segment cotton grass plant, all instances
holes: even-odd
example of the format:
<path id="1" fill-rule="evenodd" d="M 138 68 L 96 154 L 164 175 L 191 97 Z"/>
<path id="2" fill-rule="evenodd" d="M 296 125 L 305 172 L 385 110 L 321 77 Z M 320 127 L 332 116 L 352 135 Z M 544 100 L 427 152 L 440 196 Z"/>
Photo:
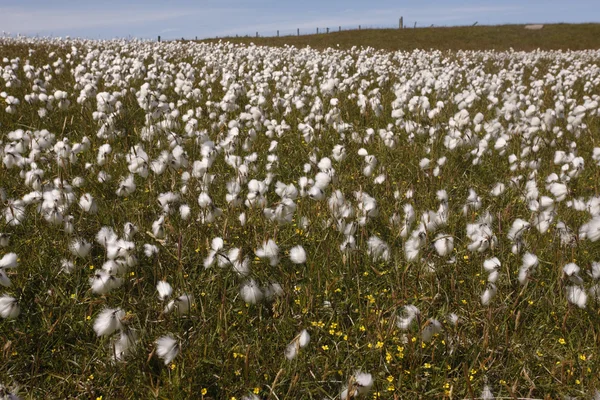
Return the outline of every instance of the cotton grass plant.
<path id="1" fill-rule="evenodd" d="M 0 124 L 0 337 L 2 341 L 1 390 L 27 398 L 315 398 L 394 398 L 591 397 L 599 389 L 598 304 L 600 297 L 599 97 L 598 51 L 562 52 L 384 52 L 364 47 L 341 51 L 212 44 L 1 37 L 2 81 Z"/>

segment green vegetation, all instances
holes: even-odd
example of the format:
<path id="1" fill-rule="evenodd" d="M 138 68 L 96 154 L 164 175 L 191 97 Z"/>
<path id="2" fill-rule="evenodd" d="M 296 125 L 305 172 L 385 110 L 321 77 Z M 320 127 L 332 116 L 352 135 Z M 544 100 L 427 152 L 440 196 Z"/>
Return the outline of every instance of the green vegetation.
<path id="1" fill-rule="evenodd" d="M 540 30 L 526 30 L 523 25 L 478 26 L 460 27 L 437 27 L 410 29 L 373 29 L 351 30 L 326 34 L 276 37 L 230 37 L 202 40 L 201 42 L 214 43 L 222 40 L 234 43 L 270 46 L 282 46 L 287 45 L 299 47 L 310 46 L 317 49 L 321 49 L 330 47 L 348 49 L 354 46 L 360 46 L 393 51 L 401 50 L 410 51 L 417 49 L 456 50 L 495 50 L 500 51 L 512 49 L 516 51 L 551 50 L 580 50 L 600 48 L 600 24 L 547 24 Z"/>
<path id="2" fill-rule="evenodd" d="M 6 270 L 12 284 L 0 291 L 17 299 L 21 312 L 15 319 L 0 319 L 0 383 L 28 399 L 256 399 L 336 399 L 358 370 L 372 374 L 373 388 L 363 399 L 475 398 L 488 386 L 497 397 L 590 398 L 600 386 L 600 293 L 591 263 L 600 260 L 600 242 L 583 238 L 581 227 L 596 215 L 600 174 L 598 98 L 600 77 L 597 52 L 505 55 L 493 52 L 392 55 L 371 50 L 321 51 L 182 43 L 5 39 L 0 42 L 4 84 L 0 117 L 0 233 L 10 237 L 0 256 L 15 252 L 19 266 Z M 368 45 L 380 48 L 531 48 L 598 47 L 598 25 L 552 25 L 536 32 L 513 26 L 348 32 L 297 38 L 238 39 L 259 44 L 309 44 L 314 47 Z M 121 239 L 128 221 L 138 227 L 133 247 L 116 258 L 131 264 L 114 274 L 123 284 L 103 294 L 93 292 L 88 281 L 114 258 L 95 238 L 102 227 L 112 227 Z M 300 188 L 303 176 L 315 180 L 320 167 L 329 173 L 323 200 L 298 195 L 291 222 L 268 219 L 269 212 L 287 200 L 274 191 L 278 181 Z M 134 344 L 114 361 L 118 332 L 98 337 L 93 326 L 105 308 L 123 309 L 122 331 L 136 334 Z M 165 312 L 167 301 L 158 299 L 156 284 L 163 279 L 173 285 L 173 296 L 193 295 L 190 312 Z M 562 269 L 568 263 L 578 263 L 588 304 L 578 307 L 568 293 L 573 284 Z M 262 287 L 280 283 L 280 294 L 253 304 L 239 291 L 252 278 Z M 490 214 L 491 248 L 473 247 L 466 228 Z M 496 293 L 487 306 L 481 303 L 489 278 L 482 264 L 493 256 L 501 261 Z M 181 349 L 166 365 L 156 352 L 156 339 L 171 334 Z M 283 354 L 305 328 L 311 341 L 290 361 Z M 280 246 L 278 263 L 255 256 L 268 238 Z M 248 276 L 226 264 L 234 247 L 249 261 Z M 526 251 L 537 255 L 540 264 L 521 282 L 520 271 Z M 353 212 L 343 218 L 328 201 L 338 189 Z M 248 189 L 252 178 L 265 183 L 265 204 L 243 205 L 260 191 Z M 214 238 L 222 238 L 221 265 L 205 266 Z M 92 243 L 91 253 L 81 259 L 69 249 L 76 238 Z M 507 236 L 518 217 L 532 224 L 516 242 Z M 454 238 L 451 253 L 441 256 L 434 244 L 438 235 Z M 226 199 L 228 182 L 240 182 L 240 207 Z M 406 256 L 407 242 L 421 233 L 424 241 L 415 258 Z M 306 263 L 293 264 L 289 251 L 299 244 L 307 251 Z M 398 326 L 409 304 L 421 310 L 412 324 Z M 79 201 L 85 193 L 96 199 L 97 213 L 89 212 Z M 402 233 L 407 204 L 413 207 L 417 219 Z M 448 221 L 420 229 L 418 223 L 445 214 Z M 565 200 L 547 178 L 553 174 L 566 187 Z M 372 249 L 373 236 L 389 245 L 387 253 Z M 38 140 L 44 128 L 54 135 L 46 147 Z M 346 150 L 347 159 L 334 161 L 338 144 Z M 355 195 L 362 190 L 376 200 L 375 213 L 369 200 Z M 123 193 L 129 175 L 135 183 L 134 191 Z M 144 245 L 156 245 L 159 254 L 146 255 Z M 506 186 L 501 196 L 490 193 L 499 182 Z M 179 206 L 189 205 L 192 217 L 184 219 Z M 174 197 L 165 204 L 157 199 L 169 191 Z M 40 168 L 39 182 L 26 173 Z M 198 199 L 203 192 L 210 196 L 212 205 Z M 544 217 L 550 220 L 547 230 L 538 227 Z M 586 163 L 579 168 L 574 157 L 581 156 Z M 356 244 L 340 248 L 351 236 Z M 15 210 L 26 209 L 16 223 Z M 112 151 L 98 156 L 107 143 Z M 566 154 L 555 164 L 556 151 Z M 333 158 L 329 169 L 322 158 Z M 228 155 L 241 156 L 238 165 Z"/>

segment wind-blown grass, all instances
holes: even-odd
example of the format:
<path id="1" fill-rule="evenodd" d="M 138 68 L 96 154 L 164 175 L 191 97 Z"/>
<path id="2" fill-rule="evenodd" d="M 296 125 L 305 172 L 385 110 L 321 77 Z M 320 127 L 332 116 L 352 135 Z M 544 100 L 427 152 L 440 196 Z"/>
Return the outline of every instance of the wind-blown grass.
<path id="1" fill-rule="evenodd" d="M 533 397 L 592 396 L 599 387 L 598 290 L 600 251 L 596 235 L 599 215 L 598 52 L 389 52 L 359 49 L 345 51 L 255 47 L 220 44 L 2 39 L 3 105 L 0 115 L 0 264 L 11 284 L 3 289 L 6 314 L 0 323 L 0 383 L 23 398 L 237 398 L 416 398 Z"/>

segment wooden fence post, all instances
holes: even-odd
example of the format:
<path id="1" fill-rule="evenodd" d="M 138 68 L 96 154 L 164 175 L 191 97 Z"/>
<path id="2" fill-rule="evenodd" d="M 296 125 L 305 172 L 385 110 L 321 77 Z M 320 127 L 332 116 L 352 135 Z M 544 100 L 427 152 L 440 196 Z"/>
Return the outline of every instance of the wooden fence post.
<path id="1" fill-rule="evenodd" d="M 161 37 L 162 36 L 158 35 L 158 42 L 161 42 Z"/>
<path id="2" fill-rule="evenodd" d="M 316 31 L 316 33 L 319 34 L 319 29 L 317 26 Z"/>
<path id="3" fill-rule="evenodd" d="M 279 37 L 279 30 L 277 30 L 277 37 Z"/>
<path id="4" fill-rule="evenodd" d="M 326 32 L 328 35 L 329 31 L 329 27 L 326 28 Z"/>
<path id="5" fill-rule="evenodd" d="M 300 36 L 300 32 L 298 27 L 297 30 L 297 36 Z"/>
<path id="6" fill-rule="evenodd" d="M 260 37 L 259 36 L 258 32 L 256 32 L 256 38 Z"/>
<path id="7" fill-rule="evenodd" d="M 403 16 L 401 16 L 399 22 L 399 28 L 402 29 L 403 29 L 404 25 L 403 24 Z"/>
<path id="8" fill-rule="evenodd" d="M 339 26 L 339 32 L 341 32 L 341 26 Z"/>
<path id="9" fill-rule="evenodd" d="M 361 30 L 361 25 L 359 25 L 358 28 L 358 30 Z"/>

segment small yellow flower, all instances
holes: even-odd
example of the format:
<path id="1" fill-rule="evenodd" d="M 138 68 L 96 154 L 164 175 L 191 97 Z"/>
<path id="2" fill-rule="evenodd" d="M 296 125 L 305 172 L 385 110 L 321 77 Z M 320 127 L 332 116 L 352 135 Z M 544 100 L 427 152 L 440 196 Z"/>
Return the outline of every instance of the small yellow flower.
<path id="1" fill-rule="evenodd" d="M 577 378 L 575 382 L 577 385 L 581 384 L 581 381 L 578 379 Z"/>
<path id="2" fill-rule="evenodd" d="M 93 270 L 95 267 L 92 265 L 90 265 L 89 268 L 91 270 Z"/>
<path id="3" fill-rule="evenodd" d="M 378 349 L 382 348 L 384 344 L 383 342 L 379 341 L 377 342 L 375 347 Z"/>
<path id="4" fill-rule="evenodd" d="M 426 363 L 422 366 L 426 369 L 430 369 L 431 368 L 431 364 L 430 363 Z"/>
<path id="5" fill-rule="evenodd" d="M 390 375 L 386 378 L 388 382 L 392 383 L 394 381 L 394 377 L 391 375 Z"/>
<path id="6" fill-rule="evenodd" d="M 324 351 L 328 351 L 329 350 L 329 346 L 328 345 L 324 345 L 322 346 L 321 346 Z"/>
<path id="7" fill-rule="evenodd" d="M 365 329 L 364 325 L 361 325 L 359 328 L 360 331 L 362 332 L 366 331 L 366 327 Z"/>
<path id="8" fill-rule="evenodd" d="M 587 358 L 586 357 L 584 354 L 580 354 L 579 357 L 580 360 L 585 361 L 586 361 Z"/>
<path id="9" fill-rule="evenodd" d="M 176 364 L 175 363 L 171 363 L 170 365 L 170 369 L 173 370 L 176 368 Z"/>
<path id="10" fill-rule="evenodd" d="M 207 394 L 207 388 L 203 388 L 201 391 L 201 393 L 203 396 Z"/>
<path id="11" fill-rule="evenodd" d="M 253 389 L 253 393 L 255 394 L 259 394 L 260 392 L 260 388 L 256 387 Z"/>
<path id="12" fill-rule="evenodd" d="M 558 342 L 560 343 L 558 344 L 565 345 L 566 343 L 566 342 L 564 338 L 559 338 Z"/>
<path id="13" fill-rule="evenodd" d="M 103 396 L 101 395 L 102 396 L 98 396 L 97 395 L 96 400 L 103 400 Z"/>

